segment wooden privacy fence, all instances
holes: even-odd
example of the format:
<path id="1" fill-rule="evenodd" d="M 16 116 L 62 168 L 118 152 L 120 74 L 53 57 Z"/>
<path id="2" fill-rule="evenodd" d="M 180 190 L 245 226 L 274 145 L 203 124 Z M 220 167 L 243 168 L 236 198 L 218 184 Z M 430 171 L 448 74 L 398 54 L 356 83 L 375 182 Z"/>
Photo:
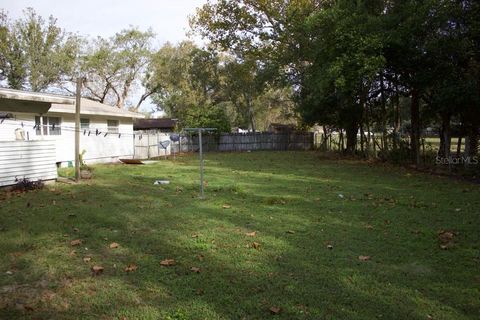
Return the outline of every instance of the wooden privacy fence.
<path id="1" fill-rule="evenodd" d="M 204 150 L 209 152 L 214 151 L 225 152 L 267 150 L 279 151 L 296 150 L 309 150 L 314 148 L 314 134 L 309 132 L 276 133 L 264 132 L 257 133 L 234 133 L 212 134 L 204 134 L 202 137 Z M 134 159 L 146 159 L 167 156 L 172 154 L 172 152 L 196 152 L 199 148 L 198 135 L 181 134 L 180 142 L 171 143 L 166 150 L 160 146 L 160 142 L 169 141 L 170 133 L 164 133 L 151 130 L 147 131 L 134 131 Z"/>
<path id="2" fill-rule="evenodd" d="M 56 148 L 55 141 L 2 141 L 0 144 L 0 186 L 6 186 L 15 184 L 17 179 L 21 179 L 26 178 L 32 180 L 51 180 L 57 178 L 56 155 Z"/>
<path id="3" fill-rule="evenodd" d="M 202 135 L 203 145 L 204 151 L 217 151 L 226 152 L 245 151 L 268 150 L 284 151 L 291 150 L 309 150 L 313 148 L 314 142 L 314 133 L 306 132 L 278 133 L 262 132 L 256 133 L 231 133 Z M 179 149 L 183 152 L 197 151 L 199 147 L 198 142 L 198 136 L 183 135 L 180 145 L 176 144 L 173 147 L 176 153 Z"/>

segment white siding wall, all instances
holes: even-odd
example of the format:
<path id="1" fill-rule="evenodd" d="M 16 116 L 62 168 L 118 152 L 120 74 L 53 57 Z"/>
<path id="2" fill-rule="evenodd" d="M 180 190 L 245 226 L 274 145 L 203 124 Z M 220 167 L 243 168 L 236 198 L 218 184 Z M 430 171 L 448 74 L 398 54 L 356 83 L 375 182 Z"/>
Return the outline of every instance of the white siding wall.
<path id="1" fill-rule="evenodd" d="M 132 158 L 134 153 L 133 146 L 133 124 L 132 119 L 126 118 L 121 118 L 97 116 L 81 116 L 90 119 L 90 135 L 81 133 L 80 138 L 80 151 L 85 150 L 84 158 L 87 163 L 110 162 L 118 160 L 120 158 Z M 62 128 L 61 135 L 57 136 L 44 136 L 43 139 L 47 141 L 55 141 L 56 145 L 56 162 L 61 162 L 65 164 L 69 162 L 74 162 L 74 115 L 70 114 L 62 114 L 48 113 L 44 116 L 60 117 L 62 122 L 61 124 Z M 41 136 L 37 135 L 33 127 L 35 124 L 35 115 L 29 114 L 15 113 L 16 119 L 7 119 L 0 126 L 0 141 L 15 141 L 15 129 L 22 128 L 21 123 L 23 122 L 25 134 L 31 140 L 42 140 Z M 119 120 L 119 133 L 122 133 L 121 137 L 117 134 L 110 134 L 105 137 L 103 136 L 107 131 L 107 120 Z M 94 134 L 97 128 L 102 134 L 97 136 Z"/>
<path id="2" fill-rule="evenodd" d="M 57 178 L 57 172 L 55 154 L 55 143 L 52 141 L 14 141 L 10 142 L 0 141 L 0 186 L 14 185 L 16 178 L 20 179 L 25 178 L 32 180 L 51 180 Z"/>

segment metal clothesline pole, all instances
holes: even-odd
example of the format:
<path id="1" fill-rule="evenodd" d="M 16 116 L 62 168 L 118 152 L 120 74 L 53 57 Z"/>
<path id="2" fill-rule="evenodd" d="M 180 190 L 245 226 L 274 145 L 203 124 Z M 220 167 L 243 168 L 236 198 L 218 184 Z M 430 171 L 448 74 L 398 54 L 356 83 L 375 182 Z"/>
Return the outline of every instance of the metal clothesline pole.
<path id="1" fill-rule="evenodd" d="M 199 151 L 200 173 L 200 199 L 205 199 L 204 194 L 204 165 L 203 152 L 202 133 L 204 132 L 208 132 L 215 131 L 218 129 L 214 128 L 186 128 L 183 130 L 189 132 L 193 132 L 197 131 L 199 136 Z"/>

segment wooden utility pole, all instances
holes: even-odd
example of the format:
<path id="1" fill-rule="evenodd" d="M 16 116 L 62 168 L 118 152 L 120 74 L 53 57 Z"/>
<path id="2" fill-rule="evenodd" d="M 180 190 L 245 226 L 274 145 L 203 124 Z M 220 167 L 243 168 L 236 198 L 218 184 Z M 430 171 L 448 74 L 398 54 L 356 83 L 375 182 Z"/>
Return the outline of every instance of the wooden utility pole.
<path id="1" fill-rule="evenodd" d="M 81 100 L 82 78 L 77 78 L 76 88 L 76 92 L 75 115 L 75 179 L 78 183 L 80 179 L 80 122 L 80 116 Z"/>

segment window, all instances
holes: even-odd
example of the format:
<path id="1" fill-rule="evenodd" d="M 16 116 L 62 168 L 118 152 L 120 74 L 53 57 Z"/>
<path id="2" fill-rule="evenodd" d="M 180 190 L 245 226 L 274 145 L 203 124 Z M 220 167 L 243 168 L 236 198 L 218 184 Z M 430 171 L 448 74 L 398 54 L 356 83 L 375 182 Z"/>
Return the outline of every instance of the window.
<path id="1" fill-rule="evenodd" d="M 107 120 L 108 133 L 112 133 L 114 134 L 119 133 L 119 121 L 117 120 Z"/>
<path id="2" fill-rule="evenodd" d="M 48 117 L 48 134 L 51 135 L 61 135 L 61 118 L 59 117 Z"/>
<path id="3" fill-rule="evenodd" d="M 42 117 L 43 125 L 43 135 L 61 135 L 61 118 L 59 117 L 48 117 L 44 116 Z M 36 129 L 36 133 L 37 135 L 41 135 L 41 127 L 40 116 L 36 116 L 35 119 Z"/>
<path id="4" fill-rule="evenodd" d="M 90 119 L 86 118 L 81 118 L 80 121 L 80 126 L 81 130 L 89 130 L 90 128 Z"/>

